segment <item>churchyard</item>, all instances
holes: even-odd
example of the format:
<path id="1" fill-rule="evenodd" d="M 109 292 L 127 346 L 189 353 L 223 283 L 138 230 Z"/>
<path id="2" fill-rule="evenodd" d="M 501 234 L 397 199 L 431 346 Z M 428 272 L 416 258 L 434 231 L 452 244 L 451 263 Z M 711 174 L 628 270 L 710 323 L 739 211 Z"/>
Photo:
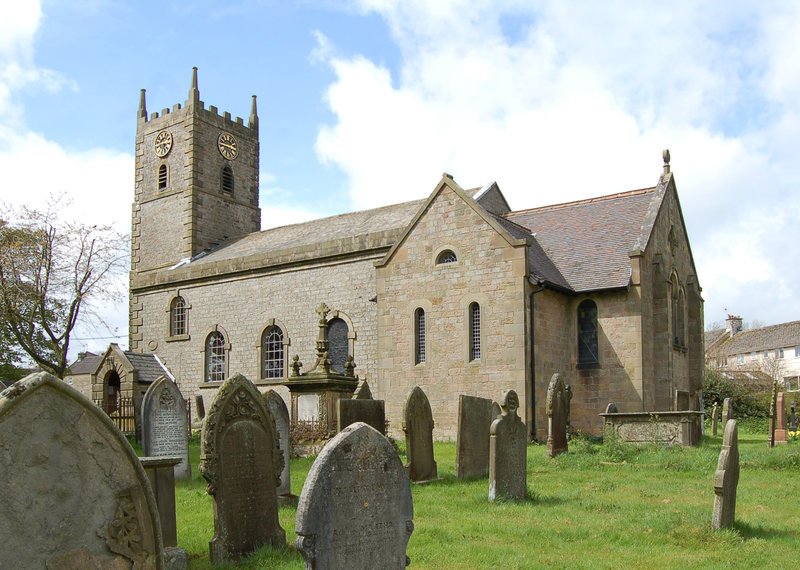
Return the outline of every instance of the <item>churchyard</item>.
<path id="1" fill-rule="evenodd" d="M 540 566 L 584 568 L 637 566 L 643 564 L 653 568 L 795 566 L 800 548 L 800 530 L 797 526 L 800 491 L 800 440 L 768 450 L 766 425 L 745 424 L 739 426 L 739 447 L 741 466 L 734 528 L 713 532 L 711 525 L 714 496 L 714 478 L 723 436 L 706 436 L 698 448 L 678 447 L 663 449 L 656 446 L 604 445 L 587 438 L 572 438 L 568 452 L 551 459 L 544 444 L 527 445 L 527 500 L 488 502 L 488 477 L 456 478 L 456 443 L 434 443 L 439 480 L 425 485 L 411 485 L 414 507 L 414 530 L 406 549 L 413 568 L 528 568 Z M 208 560 L 208 542 L 214 534 L 212 505 L 197 467 L 200 451 L 199 439 L 194 437 L 190 446 L 193 480 L 175 482 L 179 545 L 189 552 L 192 568 L 216 568 Z M 286 532 L 286 549 L 263 547 L 236 568 L 304 568 L 303 559 L 294 547 L 297 507 L 281 506 L 279 513 L 280 524 Z M 299 495 L 314 458 L 291 459 L 292 493 Z M 402 441 L 397 445 L 405 464 L 405 447 Z"/>

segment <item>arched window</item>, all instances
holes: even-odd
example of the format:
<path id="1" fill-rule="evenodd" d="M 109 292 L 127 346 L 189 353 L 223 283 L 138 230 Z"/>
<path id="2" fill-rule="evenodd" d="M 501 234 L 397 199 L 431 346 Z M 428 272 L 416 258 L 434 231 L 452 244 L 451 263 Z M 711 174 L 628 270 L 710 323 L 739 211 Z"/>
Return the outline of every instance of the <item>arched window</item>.
<path id="1" fill-rule="evenodd" d="M 426 331 L 425 312 L 422 308 L 418 308 L 414 314 L 414 334 L 415 356 L 415 364 L 420 364 L 426 362 Z"/>
<path id="2" fill-rule="evenodd" d="M 340 373 L 345 373 L 345 369 L 344 365 L 347 361 L 349 354 L 349 329 L 347 324 L 342 318 L 336 317 L 328 321 L 329 356 L 332 363 L 332 369 Z"/>
<path id="3" fill-rule="evenodd" d="M 441 264 L 454 263 L 457 261 L 457 257 L 455 253 L 451 250 L 443 250 L 438 256 L 436 262 L 437 265 Z"/>
<path id="4" fill-rule="evenodd" d="M 170 305 L 170 336 L 187 335 L 187 310 L 185 301 L 181 296 L 177 296 L 172 301 Z"/>
<path id="5" fill-rule="evenodd" d="M 232 168 L 226 164 L 222 170 L 221 179 L 221 183 L 222 191 L 226 193 L 233 194 L 234 188 L 234 178 Z"/>
<path id="6" fill-rule="evenodd" d="M 213 382 L 224 381 L 226 374 L 226 348 L 224 335 L 218 331 L 213 331 L 208 335 L 205 345 L 205 360 L 206 382 Z"/>
<path id="7" fill-rule="evenodd" d="M 284 338 L 283 331 L 277 326 L 273 325 L 266 328 L 262 334 L 261 343 L 262 360 L 261 375 L 263 379 L 269 379 L 280 378 L 284 376 Z"/>
<path id="8" fill-rule="evenodd" d="M 470 342 L 469 357 L 470 361 L 478 360 L 481 356 L 481 338 L 480 329 L 481 325 L 480 320 L 480 308 L 479 304 L 475 302 L 469 306 L 469 344 Z"/>
<path id="9" fill-rule="evenodd" d="M 160 164 L 158 172 L 158 189 L 163 190 L 167 188 L 168 178 L 168 170 L 166 164 Z"/>
<path id="10" fill-rule="evenodd" d="M 595 302 L 587 299 L 581 302 L 578 307 L 577 316 L 578 338 L 578 366 L 589 366 L 599 364 L 598 339 L 598 326 L 597 307 Z"/>

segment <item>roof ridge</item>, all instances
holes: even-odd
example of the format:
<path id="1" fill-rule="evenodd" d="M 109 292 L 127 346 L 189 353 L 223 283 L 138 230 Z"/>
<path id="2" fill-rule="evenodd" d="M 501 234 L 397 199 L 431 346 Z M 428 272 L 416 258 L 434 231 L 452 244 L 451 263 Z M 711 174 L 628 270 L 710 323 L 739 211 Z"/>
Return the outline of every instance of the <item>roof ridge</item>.
<path id="1" fill-rule="evenodd" d="M 640 189 L 625 191 L 613 194 L 567 202 L 551 205 L 542 206 L 521 210 L 510 211 L 502 216 L 509 216 L 517 214 L 540 211 L 547 211 L 560 209 L 573 206 L 600 202 L 614 199 L 640 195 L 655 191 L 656 187 L 649 187 Z"/>

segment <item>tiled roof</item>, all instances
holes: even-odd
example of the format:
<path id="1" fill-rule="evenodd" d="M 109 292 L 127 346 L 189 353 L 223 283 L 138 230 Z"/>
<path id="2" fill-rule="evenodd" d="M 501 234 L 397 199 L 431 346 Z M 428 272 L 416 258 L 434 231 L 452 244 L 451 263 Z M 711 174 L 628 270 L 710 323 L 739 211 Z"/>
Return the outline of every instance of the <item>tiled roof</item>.
<path id="1" fill-rule="evenodd" d="M 800 321 L 793 321 L 787 323 L 740 331 L 736 335 L 721 342 L 711 350 L 709 354 L 720 355 L 729 355 L 744 354 L 779 348 L 791 348 L 800 345 Z"/>
<path id="2" fill-rule="evenodd" d="M 347 240 L 354 237 L 389 231 L 402 232 L 425 201 L 417 200 L 374 209 L 354 212 L 316 220 L 264 230 L 233 239 L 225 243 L 220 247 L 192 261 L 192 265 L 239 258 L 257 254 L 263 254 L 298 248 L 307 247 L 334 240 Z M 353 246 L 357 243 L 354 239 Z"/>
<path id="3" fill-rule="evenodd" d="M 156 358 L 153 354 L 131 352 L 125 350 L 125 355 L 137 371 L 137 381 L 140 383 L 151 383 L 163 376 L 170 376 L 169 373 Z"/>
<path id="4" fill-rule="evenodd" d="M 74 375 L 89 374 L 93 373 L 102 359 L 102 355 L 97 355 L 93 353 L 87 353 L 84 357 L 77 360 L 69 366 L 68 374 Z"/>
<path id="5" fill-rule="evenodd" d="M 535 237 L 542 249 L 571 289 L 577 292 L 624 287 L 629 284 L 631 267 L 629 254 L 639 238 L 645 217 L 655 193 L 655 187 L 592 199 L 514 212 L 505 215 L 506 218 L 528 229 Z"/>

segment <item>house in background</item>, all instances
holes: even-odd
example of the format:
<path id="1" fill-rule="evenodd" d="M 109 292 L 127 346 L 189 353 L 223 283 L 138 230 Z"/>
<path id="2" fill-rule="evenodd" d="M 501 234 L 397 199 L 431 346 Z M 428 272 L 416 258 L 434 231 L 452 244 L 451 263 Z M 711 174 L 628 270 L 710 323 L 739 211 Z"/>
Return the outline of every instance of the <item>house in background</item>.
<path id="1" fill-rule="evenodd" d="M 778 380 L 787 391 L 800 391 L 800 321 L 795 321 L 752 329 L 743 330 L 741 316 L 728 315 L 725 328 L 705 332 L 706 354 L 706 364 L 720 370 L 728 376 L 735 374 L 739 376 L 748 373 L 761 373 Z"/>

